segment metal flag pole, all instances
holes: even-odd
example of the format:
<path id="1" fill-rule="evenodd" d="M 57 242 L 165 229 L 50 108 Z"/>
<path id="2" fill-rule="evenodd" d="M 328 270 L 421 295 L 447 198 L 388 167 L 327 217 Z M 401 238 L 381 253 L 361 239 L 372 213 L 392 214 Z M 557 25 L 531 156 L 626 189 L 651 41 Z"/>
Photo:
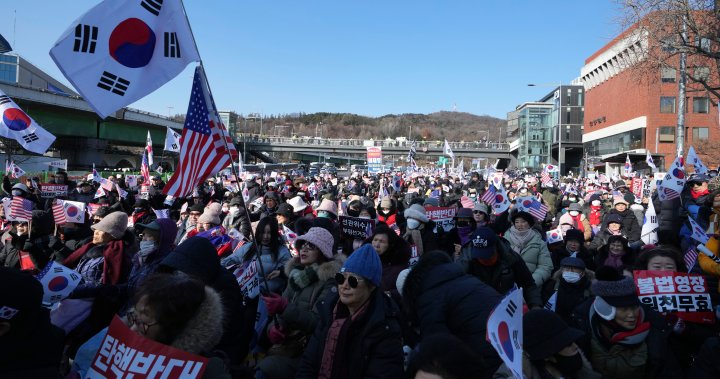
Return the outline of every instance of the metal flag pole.
<path id="1" fill-rule="evenodd" d="M 200 68 L 210 99 L 213 103 L 211 105 L 214 113 L 217 120 L 220 120 L 219 114 L 216 107 L 215 108 L 214 100 L 209 82 L 205 72 L 202 58 L 196 41 L 192 29 L 183 1 L 179 0 L 190 31 L 195 48 L 198 53 Z M 252 244 L 250 248 L 254 250 L 258 262 L 257 263 L 262 279 L 266 289 L 269 289 L 266 276 L 261 260 L 260 252 L 252 232 L 250 236 L 246 236 Z M 220 130 L 222 135 L 223 144 L 224 142 L 226 149 L 229 156 L 229 149 L 225 135 L 226 130 L 223 126 Z M 238 173 L 236 169 L 234 161 L 230 155 L 231 167 L 232 171 L 238 181 L 239 178 Z M 247 204 L 244 204 L 246 217 L 250 220 L 250 216 Z"/>

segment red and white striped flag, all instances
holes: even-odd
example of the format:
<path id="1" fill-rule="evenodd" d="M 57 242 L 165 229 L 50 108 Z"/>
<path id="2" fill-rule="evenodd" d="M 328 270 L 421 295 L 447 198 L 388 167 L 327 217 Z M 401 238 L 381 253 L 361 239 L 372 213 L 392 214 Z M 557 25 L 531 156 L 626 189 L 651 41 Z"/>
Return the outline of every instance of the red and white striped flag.
<path id="1" fill-rule="evenodd" d="M 149 184 L 150 182 L 150 173 L 148 159 L 147 151 L 144 151 L 143 153 L 141 165 L 141 175 L 144 179 L 143 184 Z"/>
<path id="2" fill-rule="evenodd" d="M 101 204 L 93 203 L 88 203 L 87 205 L 87 209 L 90 215 L 93 216 L 96 212 L 102 205 Z"/>
<path id="3" fill-rule="evenodd" d="M 541 174 L 541 182 L 546 185 L 550 183 L 552 183 L 552 179 L 549 174 L 545 171 L 544 170 Z"/>
<path id="4" fill-rule="evenodd" d="M 64 224 L 67 222 L 63 205 L 63 200 L 57 199 L 53 202 L 52 208 L 53 216 L 56 224 Z"/>
<path id="5" fill-rule="evenodd" d="M 227 166 L 237 159 L 237 152 L 221 121 L 216 117 L 217 113 L 214 102 L 209 92 L 202 66 L 197 66 L 195 73 L 191 96 L 184 127 L 182 132 L 179 165 L 173 175 L 165 186 L 162 193 L 178 197 L 183 197 L 190 193 L 197 185 Z"/>
<path id="6" fill-rule="evenodd" d="M 11 215 L 14 219 L 19 220 L 31 221 L 32 215 L 33 205 L 32 201 L 25 199 L 19 196 L 15 196 L 12 200 L 11 205 Z"/>

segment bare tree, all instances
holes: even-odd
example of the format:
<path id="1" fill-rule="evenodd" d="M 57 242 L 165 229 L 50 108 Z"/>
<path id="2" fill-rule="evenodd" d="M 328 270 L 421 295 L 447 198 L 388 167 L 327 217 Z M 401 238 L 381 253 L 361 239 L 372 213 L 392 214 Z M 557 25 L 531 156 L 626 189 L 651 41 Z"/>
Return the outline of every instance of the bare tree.
<path id="1" fill-rule="evenodd" d="M 671 72 L 679 67 L 679 57 L 681 53 L 686 53 L 688 64 L 686 72 L 688 83 L 688 91 L 696 92 L 703 91 L 717 104 L 720 99 L 720 16 L 720 0 L 618 0 L 622 8 L 620 24 L 626 31 L 622 37 L 629 39 L 630 53 L 625 55 L 622 64 L 632 70 L 636 79 L 651 82 L 661 80 L 661 71 L 666 68 Z"/>

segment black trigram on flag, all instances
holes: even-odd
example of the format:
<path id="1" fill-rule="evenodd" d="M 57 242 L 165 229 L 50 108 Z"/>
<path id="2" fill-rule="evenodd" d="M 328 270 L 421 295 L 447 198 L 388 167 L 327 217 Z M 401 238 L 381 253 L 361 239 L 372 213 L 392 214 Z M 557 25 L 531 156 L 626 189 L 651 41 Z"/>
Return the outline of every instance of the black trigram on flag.
<path id="1" fill-rule="evenodd" d="M 4 95 L 0 96 L 0 105 L 2 105 L 11 102 L 11 100 L 8 96 Z"/>
<path id="2" fill-rule="evenodd" d="M 173 32 L 164 32 L 164 56 L 172 58 L 181 58 L 181 54 L 180 50 L 179 41 L 177 37 L 177 33 Z"/>
<path id="3" fill-rule="evenodd" d="M 141 6 L 147 10 L 149 12 L 156 16 L 158 16 L 161 10 L 162 6 L 163 0 L 144 0 L 141 2 Z"/>
<path id="4" fill-rule="evenodd" d="M 77 52 L 90 53 L 94 53 L 98 36 L 98 27 L 89 25 L 78 24 L 75 28 L 75 38 L 74 42 L 73 51 Z"/>
<path id="5" fill-rule="evenodd" d="M 178 145 L 175 143 L 174 143 L 170 146 L 172 146 L 173 150 L 177 150 L 178 149 Z"/>
<path id="6" fill-rule="evenodd" d="M 130 85 L 129 81 L 123 78 L 108 72 L 104 71 L 97 85 L 98 87 L 116 94 L 121 96 L 125 96 L 124 95 Z"/>
<path id="7" fill-rule="evenodd" d="M 39 138 L 35 133 L 31 133 L 26 135 L 25 135 L 22 137 L 23 139 L 26 143 L 30 143 L 38 140 Z"/>
<path id="8" fill-rule="evenodd" d="M 506 308 L 506 311 L 510 317 L 513 317 L 517 309 L 517 305 L 511 300 L 510 300 Z"/>

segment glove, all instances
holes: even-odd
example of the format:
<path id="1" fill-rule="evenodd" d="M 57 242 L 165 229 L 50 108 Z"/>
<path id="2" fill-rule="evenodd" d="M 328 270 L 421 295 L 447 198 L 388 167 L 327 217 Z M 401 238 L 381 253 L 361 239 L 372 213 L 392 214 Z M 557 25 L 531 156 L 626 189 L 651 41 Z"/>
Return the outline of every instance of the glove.
<path id="1" fill-rule="evenodd" d="M 267 311 L 269 317 L 272 317 L 277 314 L 281 314 L 286 308 L 288 304 L 288 300 L 277 294 L 272 293 L 267 296 L 262 296 L 262 299 L 265 304 Z"/>
<path id="2" fill-rule="evenodd" d="M 273 345 L 275 344 L 279 344 L 283 342 L 286 336 L 281 327 L 276 324 L 272 324 L 268 330 L 268 336 L 269 340 Z"/>

